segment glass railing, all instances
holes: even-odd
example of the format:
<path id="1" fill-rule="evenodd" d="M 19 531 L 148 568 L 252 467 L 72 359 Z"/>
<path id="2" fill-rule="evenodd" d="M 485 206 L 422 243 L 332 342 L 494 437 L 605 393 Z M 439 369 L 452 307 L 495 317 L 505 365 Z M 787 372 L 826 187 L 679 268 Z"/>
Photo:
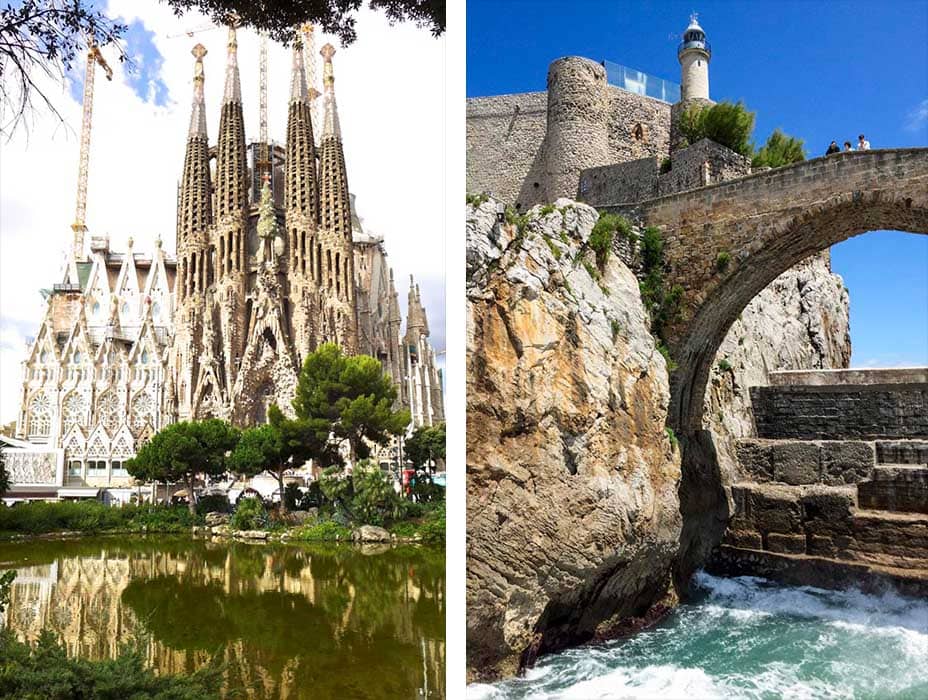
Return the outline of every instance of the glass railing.
<path id="1" fill-rule="evenodd" d="M 635 94 L 643 95 L 669 103 L 677 103 L 680 98 L 680 85 L 609 61 L 603 61 L 602 65 L 606 68 L 607 82 L 612 85 Z"/>

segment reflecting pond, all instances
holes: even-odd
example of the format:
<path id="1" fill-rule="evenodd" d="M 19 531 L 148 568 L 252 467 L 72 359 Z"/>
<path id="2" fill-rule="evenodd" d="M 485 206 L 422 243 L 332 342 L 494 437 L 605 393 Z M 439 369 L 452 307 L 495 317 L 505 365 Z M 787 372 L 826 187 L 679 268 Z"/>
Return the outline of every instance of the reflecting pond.
<path id="1" fill-rule="evenodd" d="M 272 545 L 206 541 L 177 536 L 113 537 L 0 544 L 0 568 L 18 571 L 5 621 L 22 638 L 34 640 L 44 627 L 56 632 L 70 653 L 96 659 L 115 656 L 122 641 L 144 638 L 150 664 L 160 672 L 190 672 L 220 653 L 225 665 L 225 691 L 236 690 L 255 700 L 314 698 L 442 698 L 445 693 L 445 566 L 443 549 L 411 547 L 364 549 L 348 545 Z"/>

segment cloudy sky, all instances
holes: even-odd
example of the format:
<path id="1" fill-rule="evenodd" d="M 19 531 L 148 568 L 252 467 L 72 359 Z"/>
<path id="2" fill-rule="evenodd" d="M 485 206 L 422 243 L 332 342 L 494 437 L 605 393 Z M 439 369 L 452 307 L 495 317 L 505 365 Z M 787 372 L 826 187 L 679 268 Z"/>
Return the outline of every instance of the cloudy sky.
<path id="1" fill-rule="evenodd" d="M 416 275 L 428 313 L 435 350 L 445 350 L 444 294 L 444 41 L 408 23 L 391 27 L 380 14 L 364 10 L 358 17 L 358 40 L 343 48 L 335 37 L 317 37 L 317 50 L 328 40 L 338 49 L 334 59 L 337 97 L 350 185 L 366 229 L 384 237 L 404 311 L 410 273 Z M 181 171 L 192 96 L 193 44 L 200 42 L 209 50 L 205 60 L 208 129 L 211 140 L 216 138 L 225 63 L 226 30 L 217 28 L 187 37 L 184 32 L 209 25 L 205 18 L 192 13 L 178 19 L 169 8 L 151 0 L 109 0 L 107 13 L 130 26 L 125 38 L 135 66 L 125 69 L 112 51 L 103 51 L 115 73 L 111 83 L 96 75 L 87 216 L 89 235 L 109 234 L 113 249 L 124 250 L 128 236 L 135 238 L 135 251 L 149 251 L 159 235 L 168 251 L 174 251 L 176 187 Z M 38 290 L 55 282 L 70 242 L 76 192 L 83 66 L 67 86 L 49 88 L 66 124 L 40 114 L 8 142 L 0 142 L 0 424 L 15 419 L 26 339 L 35 335 L 45 307 Z M 271 139 L 284 143 L 291 51 L 272 43 L 269 50 L 268 112 Z M 247 140 L 258 138 L 258 41 L 254 32 L 239 31 L 239 55 Z"/>

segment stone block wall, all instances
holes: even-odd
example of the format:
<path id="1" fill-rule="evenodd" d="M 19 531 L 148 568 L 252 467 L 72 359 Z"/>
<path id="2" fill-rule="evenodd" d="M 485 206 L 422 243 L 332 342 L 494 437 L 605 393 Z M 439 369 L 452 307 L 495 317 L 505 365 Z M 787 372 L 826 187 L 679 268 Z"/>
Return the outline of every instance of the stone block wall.
<path id="1" fill-rule="evenodd" d="M 851 439 L 918 438 L 928 437 L 928 385 L 920 383 L 881 385 L 752 387 L 751 394 L 758 436 L 768 438 L 816 439 Z"/>
<path id="2" fill-rule="evenodd" d="M 615 204 L 638 202 L 658 196 L 659 159 L 654 156 L 629 162 L 603 166 L 584 170 L 580 174 L 580 199 L 592 206 L 605 206 Z"/>
<path id="3" fill-rule="evenodd" d="M 466 183 L 468 193 L 489 193 L 501 201 L 514 204 L 522 198 L 523 189 L 540 189 L 544 167 L 542 147 L 547 129 L 547 92 L 534 92 L 467 99 L 467 172 Z"/>
<path id="4" fill-rule="evenodd" d="M 835 486 L 859 483 L 871 477 L 875 464 L 875 443 L 862 441 L 792 441 L 753 439 L 742 439 L 737 442 L 736 453 L 739 464 L 745 477 L 758 482 L 779 482 L 792 485 L 805 485 L 822 484 Z"/>
<path id="5" fill-rule="evenodd" d="M 581 170 L 653 157 L 659 158 L 669 154 L 671 105 L 606 84 L 604 69 L 599 63 L 578 57 L 566 57 L 550 65 L 546 91 L 467 99 L 467 190 L 471 193 L 487 193 L 524 211 L 537 204 L 553 202 L 560 197 L 578 197 Z"/>
<path id="6" fill-rule="evenodd" d="M 692 145 L 672 152 L 671 157 L 671 170 L 659 176 L 659 195 L 662 196 L 693 189 L 742 177 L 751 174 L 751 160 L 709 139 L 703 139 Z"/>

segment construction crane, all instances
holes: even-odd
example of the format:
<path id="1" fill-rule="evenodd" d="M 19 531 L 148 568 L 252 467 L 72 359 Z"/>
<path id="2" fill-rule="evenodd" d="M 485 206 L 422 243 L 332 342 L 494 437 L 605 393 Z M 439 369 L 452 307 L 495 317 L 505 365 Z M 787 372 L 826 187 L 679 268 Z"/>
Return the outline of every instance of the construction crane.
<path id="1" fill-rule="evenodd" d="M 84 235 L 87 230 L 86 223 L 86 205 L 92 119 L 95 69 L 98 64 L 104 71 L 107 80 L 112 80 L 112 71 L 99 50 L 91 38 L 89 44 L 83 94 L 83 108 L 76 209 L 74 222 L 71 227 L 74 234 L 73 239 L 73 255 L 76 260 L 84 261 Z"/>
<path id="2" fill-rule="evenodd" d="M 258 160 L 256 164 L 256 182 L 264 182 L 263 178 L 271 176 L 270 146 L 268 138 L 267 86 L 268 46 L 268 33 L 261 31 L 260 36 L 259 63 L 259 141 Z"/>
<path id="3" fill-rule="evenodd" d="M 314 27 L 311 23 L 305 23 L 300 26 L 300 31 L 303 36 L 302 43 L 304 68 L 311 102 L 310 110 L 314 136 L 317 146 L 321 133 L 321 125 L 318 99 L 319 93 L 316 86 L 316 69 Z"/>

